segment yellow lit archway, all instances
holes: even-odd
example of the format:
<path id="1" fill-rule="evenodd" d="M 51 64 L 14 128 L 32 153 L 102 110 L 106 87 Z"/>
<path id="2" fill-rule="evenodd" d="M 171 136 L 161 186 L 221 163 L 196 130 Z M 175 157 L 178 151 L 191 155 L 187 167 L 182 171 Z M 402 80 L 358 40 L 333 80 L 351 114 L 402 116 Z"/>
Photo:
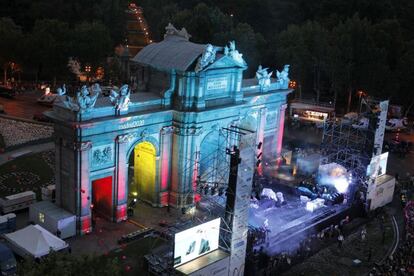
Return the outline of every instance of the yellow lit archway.
<path id="1" fill-rule="evenodd" d="M 149 142 L 141 142 L 135 146 L 134 151 L 134 184 L 131 190 L 132 190 L 133 194 L 135 189 L 139 198 L 151 201 L 153 198 L 155 190 L 156 170 L 156 150 L 154 146 Z"/>

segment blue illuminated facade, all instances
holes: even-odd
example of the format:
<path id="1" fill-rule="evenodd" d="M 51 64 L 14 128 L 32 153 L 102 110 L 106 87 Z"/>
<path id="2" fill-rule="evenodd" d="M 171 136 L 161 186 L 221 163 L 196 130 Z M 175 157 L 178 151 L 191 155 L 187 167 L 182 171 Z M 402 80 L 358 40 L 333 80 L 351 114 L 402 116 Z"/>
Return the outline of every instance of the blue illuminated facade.
<path id="1" fill-rule="evenodd" d="M 148 45 L 132 59 L 136 68 L 135 76 L 138 81 L 138 92 L 130 94 L 129 103 L 121 108 L 116 108 L 107 97 L 100 96 L 93 107 L 86 110 L 75 111 L 61 103 L 55 104 L 53 111 L 47 114 L 55 121 L 56 149 L 56 203 L 77 215 L 79 233 L 91 231 L 92 224 L 91 219 L 93 206 L 106 201 L 106 216 L 111 220 L 120 221 L 125 219 L 131 182 L 130 161 L 136 145 L 146 141 L 153 146 L 155 165 L 154 180 L 150 187 L 143 187 L 136 196 L 154 206 L 166 206 L 183 207 L 193 203 L 195 194 L 195 180 L 210 170 L 213 162 L 218 162 L 215 152 L 227 146 L 221 132 L 224 127 L 236 126 L 256 132 L 256 143 L 262 145 L 258 153 L 262 152 L 263 163 L 274 161 L 280 153 L 287 94 L 291 92 L 286 82 L 287 72 L 284 79 L 274 79 L 259 84 L 258 79 L 243 79 L 243 72 L 248 67 L 241 55 L 235 48 L 234 42 L 224 47 L 191 43 L 185 31 L 169 27 L 163 41 Z M 108 185 L 105 196 L 94 192 L 100 185 Z M 226 178 L 227 167 L 223 165 L 222 172 Z M 92 204 L 95 197 L 96 203 Z"/>

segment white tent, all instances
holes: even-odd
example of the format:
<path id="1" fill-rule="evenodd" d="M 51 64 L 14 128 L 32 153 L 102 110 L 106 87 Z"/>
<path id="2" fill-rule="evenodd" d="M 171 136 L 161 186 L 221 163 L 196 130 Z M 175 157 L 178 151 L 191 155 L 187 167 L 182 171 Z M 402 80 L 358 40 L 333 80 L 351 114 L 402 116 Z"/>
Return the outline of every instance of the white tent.
<path id="1" fill-rule="evenodd" d="M 51 233 L 45 229 L 38 225 L 30 225 L 22 229 L 9 234 L 5 234 L 4 237 L 14 252 L 19 255 L 26 258 L 29 257 L 38 258 L 49 254 L 51 250 L 55 251 L 59 251 L 68 247 L 67 243 Z"/>

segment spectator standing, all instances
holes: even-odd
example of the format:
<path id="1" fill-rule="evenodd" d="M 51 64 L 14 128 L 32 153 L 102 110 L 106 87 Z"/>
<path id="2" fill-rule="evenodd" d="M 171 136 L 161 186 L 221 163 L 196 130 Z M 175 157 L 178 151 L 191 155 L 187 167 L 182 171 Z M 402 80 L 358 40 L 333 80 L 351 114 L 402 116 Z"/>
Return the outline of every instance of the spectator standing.
<path id="1" fill-rule="evenodd" d="M 370 262 L 372 257 L 372 249 L 373 248 L 369 247 L 367 259 L 367 262 Z"/>
<path id="2" fill-rule="evenodd" d="M 365 242 L 367 233 L 367 231 L 365 227 L 363 227 L 361 231 L 361 241 L 364 242 Z"/>
<path id="3" fill-rule="evenodd" d="M 344 237 L 341 232 L 338 237 L 338 248 L 342 248 L 343 243 L 344 239 Z"/>

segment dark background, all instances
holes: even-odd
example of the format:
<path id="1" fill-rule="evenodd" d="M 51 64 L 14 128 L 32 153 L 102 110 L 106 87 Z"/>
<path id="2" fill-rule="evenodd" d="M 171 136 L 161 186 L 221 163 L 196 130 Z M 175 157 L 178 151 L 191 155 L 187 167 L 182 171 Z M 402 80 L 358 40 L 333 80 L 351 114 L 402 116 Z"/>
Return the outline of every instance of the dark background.
<path id="1" fill-rule="evenodd" d="M 414 1 L 407 0 L 220 0 L 201 1 L 197 0 L 143 0 L 135 3 L 142 7 L 149 26 L 151 39 L 159 42 L 169 21 L 178 28 L 185 27 L 192 36 L 191 41 L 202 43 L 210 43 L 223 46 L 230 40 L 236 40 L 236 46 L 249 64 L 248 75 L 253 77 L 259 63 L 273 70 L 281 69 L 284 64 L 291 64 L 291 76 L 300 86 L 303 95 L 310 97 L 320 96 L 321 100 L 337 100 L 342 106 L 346 103 L 349 93 L 355 97 L 360 89 L 371 96 L 390 99 L 394 104 L 401 104 L 407 109 L 414 104 L 413 86 L 414 82 L 414 23 L 412 18 L 414 13 Z M 81 62 L 96 66 L 104 64 L 107 57 L 113 55 L 115 46 L 125 41 L 125 10 L 130 1 L 122 0 L 36 0 L 2 0 L 0 4 L 0 63 L 6 63 L 12 60 L 20 66 L 23 78 L 52 79 L 64 80 L 70 76 L 67 66 L 68 57 L 75 57 Z"/>

